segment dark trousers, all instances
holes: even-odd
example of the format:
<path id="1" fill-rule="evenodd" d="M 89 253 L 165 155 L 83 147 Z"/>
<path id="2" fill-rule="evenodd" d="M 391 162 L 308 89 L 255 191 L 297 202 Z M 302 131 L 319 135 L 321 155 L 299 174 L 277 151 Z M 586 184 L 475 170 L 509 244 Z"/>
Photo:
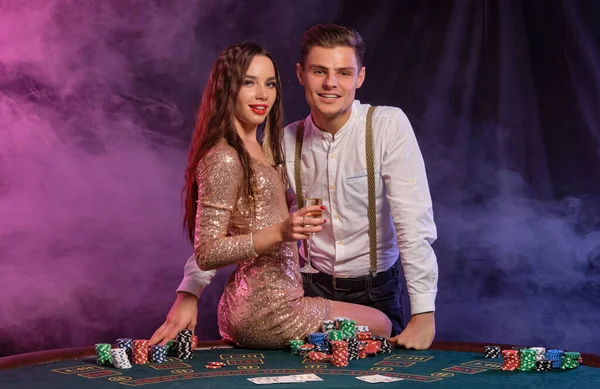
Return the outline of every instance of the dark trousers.
<path id="1" fill-rule="evenodd" d="M 367 276 L 351 278 L 335 278 L 324 273 L 310 274 L 302 273 L 305 296 L 310 297 L 322 297 L 327 299 L 363 305 L 375 308 L 386 314 L 392 323 L 392 336 L 399 334 L 405 326 L 402 299 L 403 290 L 399 274 L 399 260 L 391 268 L 384 272 L 378 273 L 376 277 Z"/>

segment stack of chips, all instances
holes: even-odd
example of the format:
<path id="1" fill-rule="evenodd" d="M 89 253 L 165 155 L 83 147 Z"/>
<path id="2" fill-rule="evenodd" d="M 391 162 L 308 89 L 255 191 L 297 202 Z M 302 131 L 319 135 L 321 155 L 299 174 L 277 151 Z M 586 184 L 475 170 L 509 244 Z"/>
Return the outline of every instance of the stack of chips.
<path id="1" fill-rule="evenodd" d="M 536 353 L 536 361 L 540 361 L 541 360 L 546 359 L 545 356 L 546 349 L 542 347 L 531 347 L 530 349 L 535 351 Z"/>
<path id="2" fill-rule="evenodd" d="M 120 338 L 118 339 L 117 340 L 117 347 L 120 348 L 124 348 L 126 351 L 127 356 L 130 362 L 133 360 L 132 350 L 133 348 L 133 340 L 129 338 Z"/>
<path id="3" fill-rule="evenodd" d="M 321 332 L 316 332 L 309 334 L 309 343 L 314 345 L 315 346 L 321 345 L 324 344 L 325 336 L 325 334 Z"/>
<path id="4" fill-rule="evenodd" d="M 552 370 L 552 361 L 546 359 L 536 360 L 536 371 L 548 371 Z"/>
<path id="5" fill-rule="evenodd" d="M 348 349 L 348 345 L 345 341 L 339 340 L 335 340 L 337 341 L 331 340 L 332 354 L 332 364 L 337 367 L 343 367 L 348 366 L 348 360 L 349 356 Z"/>
<path id="6" fill-rule="evenodd" d="M 382 336 L 374 335 L 373 334 L 372 339 L 375 340 L 379 341 L 381 344 L 381 352 L 386 353 L 392 353 L 393 349 L 393 347 L 390 341 L 386 338 Z"/>
<path id="7" fill-rule="evenodd" d="M 105 343 L 100 343 L 95 345 L 96 354 L 97 358 L 97 364 L 100 365 L 112 365 L 111 355 L 110 357 L 111 344 Z"/>
<path id="8" fill-rule="evenodd" d="M 299 354 L 299 350 L 300 348 L 304 343 L 304 341 L 300 339 L 293 339 L 289 341 L 290 345 L 290 350 L 292 354 Z"/>
<path id="9" fill-rule="evenodd" d="M 356 334 L 356 338 L 361 341 L 364 341 L 372 339 L 372 334 L 369 332 L 360 332 Z"/>
<path id="10" fill-rule="evenodd" d="M 193 335 L 191 340 L 192 344 L 192 351 L 195 351 L 197 349 L 198 343 L 198 339 L 196 335 Z"/>
<path id="11" fill-rule="evenodd" d="M 330 360 L 332 359 L 332 356 L 322 352 L 312 351 L 311 350 L 308 354 L 308 358 L 313 362 L 318 362 Z"/>
<path id="12" fill-rule="evenodd" d="M 133 355 L 132 362 L 135 364 L 144 364 L 148 363 L 148 340 L 142 340 L 138 339 L 133 341 L 133 345 L 132 354 Z"/>
<path id="13" fill-rule="evenodd" d="M 498 346 L 485 346 L 484 349 L 484 357 L 487 358 L 499 358 L 501 354 L 501 348 Z"/>
<path id="14" fill-rule="evenodd" d="M 342 333 L 345 337 L 354 337 L 355 335 L 355 325 L 356 325 L 355 321 L 348 319 L 344 319 L 341 323 L 340 328 L 339 328 Z"/>
<path id="15" fill-rule="evenodd" d="M 348 347 L 348 359 L 351 360 L 355 360 L 359 359 L 359 350 L 360 352 L 359 346 L 359 342 L 357 338 L 356 337 L 352 337 L 352 338 L 347 339 Z"/>
<path id="16" fill-rule="evenodd" d="M 323 320 L 321 326 L 322 332 L 326 334 L 336 329 L 335 326 L 335 322 L 332 320 Z"/>
<path id="17" fill-rule="evenodd" d="M 192 331 L 188 329 L 184 329 L 179 331 L 176 342 L 176 352 L 177 358 L 182 359 L 192 359 L 193 350 L 192 349 Z"/>
<path id="18" fill-rule="evenodd" d="M 306 343 L 302 345 L 301 345 L 298 350 L 298 354 L 301 356 L 307 356 L 309 352 L 314 351 L 314 346 L 313 344 Z"/>
<path id="19" fill-rule="evenodd" d="M 150 362 L 157 363 L 165 363 L 166 361 L 166 357 L 167 355 L 166 346 L 160 345 L 154 345 L 150 347 L 149 358 Z"/>
<path id="20" fill-rule="evenodd" d="M 503 366 L 501 368 L 502 370 L 507 371 L 512 371 L 516 370 L 519 366 L 520 362 L 520 354 L 518 350 L 502 350 L 502 356 L 504 360 Z"/>
<path id="21" fill-rule="evenodd" d="M 380 341 L 374 340 L 367 340 L 365 345 L 362 350 L 368 355 L 366 356 L 373 356 L 380 352 L 381 348 L 380 349 L 381 344 Z"/>
<path id="22" fill-rule="evenodd" d="M 115 348 L 110 350 L 110 355 L 112 359 L 114 367 L 121 369 L 127 369 L 132 367 L 129 359 L 127 353 L 127 349 L 123 348 Z"/>
<path id="23" fill-rule="evenodd" d="M 355 333 L 364 332 L 369 332 L 369 327 L 367 326 L 357 326 L 359 325 L 355 326 Z"/>
<path id="24" fill-rule="evenodd" d="M 329 334 L 325 334 L 324 342 L 323 345 L 324 349 L 323 352 L 325 352 L 329 354 L 331 353 L 331 346 L 330 342 L 331 340 L 329 336 Z"/>
<path id="25" fill-rule="evenodd" d="M 330 350 L 325 344 L 325 342 L 318 344 L 315 345 L 314 350 L 314 351 L 328 353 L 330 352 Z"/>
<path id="26" fill-rule="evenodd" d="M 337 317 L 334 319 L 335 327 L 336 329 L 340 330 L 343 322 L 344 320 L 348 320 L 347 319 L 346 317 Z"/>
<path id="27" fill-rule="evenodd" d="M 545 355 L 546 359 L 551 360 L 553 369 L 560 369 L 562 364 L 562 356 L 564 352 L 563 350 L 554 349 L 550 349 L 546 351 Z"/>
<path id="28" fill-rule="evenodd" d="M 529 349 L 523 349 L 519 351 L 520 355 L 520 362 L 518 370 L 523 371 L 530 371 L 536 369 L 536 351 Z"/>
<path id="29" fill-rule="evenodd" d="M 561 369 L 573 369 L 578 367 L 580 362 L 579 362 L 581 358 L 581 354 L 578 352 L 564 352 L 562 359 Z"/>
<path id="30" fill-rule="evenodd" d="M 329 332 L 328 336 L 331 341 L 338 340 L 343 340 L 344 338 L 344 334 L 339 330 L 333 330 Z"/>
<path id="31" fill-rule="evenodd" d="M 168 340 L 166 344 L 166 350 L 167 356 L 177 357 L 176 344 L 176 340 Z"/>

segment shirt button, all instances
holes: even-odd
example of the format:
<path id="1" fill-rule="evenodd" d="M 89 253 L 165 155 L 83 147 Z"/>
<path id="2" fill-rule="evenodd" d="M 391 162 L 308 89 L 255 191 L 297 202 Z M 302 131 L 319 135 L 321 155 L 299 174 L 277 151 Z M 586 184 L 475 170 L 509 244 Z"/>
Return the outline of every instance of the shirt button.
<path id="1" fill-rule="evenodd" d="M 336 213 L 335 212 L 334 217 L 336 220 L 339 220 L 339 215 Z"/>
<path id="2" fill-rule="evenodd" d="M 336 189 L 336 185 L 335 184 L 331 184 L 330 186 L 330 190 L 331 189 L 335 190 Z"/>
<path id="3" fill-rule="evenodd" d="M 338 243 L 337 241 L 338 245 L 343 245 L 343 241 L 338 241 Z"/>
<path id="4" fill-rule="evenodd" d="M 331 159 L 335 159 L 336 158 L 336 154 L 334 153 L 333 153 L 330 155 Z"/>

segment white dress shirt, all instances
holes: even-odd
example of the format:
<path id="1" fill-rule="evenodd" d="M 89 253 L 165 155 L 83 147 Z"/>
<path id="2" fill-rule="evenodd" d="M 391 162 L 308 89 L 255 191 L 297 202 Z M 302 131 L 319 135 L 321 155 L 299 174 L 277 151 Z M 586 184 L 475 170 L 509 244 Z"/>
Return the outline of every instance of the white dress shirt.
<path id="1" fill-rule="evenodd" d="M 437 237 L 424 162 L 413 130 L 407 117 L 399 108 L 378 106 L 373 117 L 373 132 L 377 225 L 377 272 L 385 271 L 395 263 L 400 253 L 412 314 L 434 311 L 438 277 L 437 259 L 431 245 Z M 301 160 L 302 190 L 304 197 L 322 197 L 325 206 L 324 217 L 328 221 L 321 232 L 314 234 L 311 243 L 312 265 L 320 271 L 331 275 L 352 277 L 368 275 L 370 266 L 368 227 L 368 191 L 365 148 L 366 115 L 369 105 L 354 101 L 348 122 L 334 136 L 317 128 L 309 115 L 305 120 L 305 129 Z M 195 257 L 191 256 L 186 264 L 184 280 L 178 289 L 198 295 L 212 276 L 198 274 Z M 297 121 L 285 127 L 283 143 L 289 185 L 295 194 L 294 163 Z"/>

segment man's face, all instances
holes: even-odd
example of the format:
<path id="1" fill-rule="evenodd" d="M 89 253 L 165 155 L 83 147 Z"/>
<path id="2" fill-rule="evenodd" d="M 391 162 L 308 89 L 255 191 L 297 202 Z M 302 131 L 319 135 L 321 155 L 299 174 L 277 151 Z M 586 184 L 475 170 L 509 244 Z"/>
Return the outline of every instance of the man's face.
<path id="1" fill-rule="evenodd" d="M 296 64 L 297 74 L 300 84 L 304 86 L 306 99 L 313 113 L 319 114 L 330 120 L 340 116 L 349 115 L 351 106 L 355 97 L 356 89 L 362 85 L 365 75 L 365 68 L 359 65 L 353 48 L 340 46 L 331 48 L 316 46 L 309 53 L 303 66 Z"/>

